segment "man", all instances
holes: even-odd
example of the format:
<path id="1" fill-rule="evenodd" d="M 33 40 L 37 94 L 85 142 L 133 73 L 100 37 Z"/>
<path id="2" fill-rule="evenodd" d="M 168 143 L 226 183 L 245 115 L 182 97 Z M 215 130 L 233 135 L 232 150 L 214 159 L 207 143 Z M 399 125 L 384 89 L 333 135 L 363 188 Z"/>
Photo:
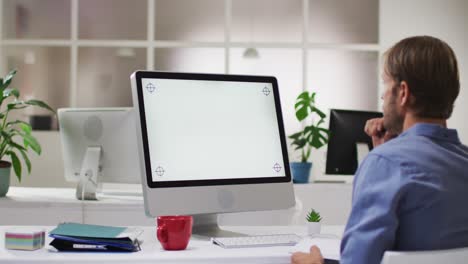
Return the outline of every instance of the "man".
<path id="1" fill-rule="evenodd" d="M 446 43 L 433 37 L 423 36 L 404 39 L 396 44 L 386 52 L 382 77 L 385 88 L 383 96 L 383 118 L 368 120 L 365 130 L 372 138 L 375 148 L 369 154 L 359 167 L 354 180 L 352 208 L 341 245 L 341 263 L 374 264 L 380 263 L 385 251 L 390 250 L 403 251 L 432 250 L 462 247 L 468 247 L 468 211 L 465 206 L 468 199 L 468 148 L 460 143 L 456 130 L 446 128 L 446 121 L 450 116 L 460 87 L 457 61 L 454 52 Z M 294 253 L 291 259 L 293 263 L 324 263 L 318 248 L 312 247 L 310 253 Z"/>

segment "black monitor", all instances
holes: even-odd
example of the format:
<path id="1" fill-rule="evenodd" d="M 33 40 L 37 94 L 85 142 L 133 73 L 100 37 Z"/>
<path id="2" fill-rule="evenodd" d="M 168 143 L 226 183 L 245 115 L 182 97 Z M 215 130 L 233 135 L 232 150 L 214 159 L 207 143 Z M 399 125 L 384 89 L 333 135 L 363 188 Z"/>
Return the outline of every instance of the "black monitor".
<path id="1" fill-rule="evenodd" d="M 379 112 L 344 110 L 331 109 L 329 126 L 330 134 L 330 138 L 328 144 L 326 167 L 326 174 L 353 175 L 358 167 L 357 147 L 357 143 L 367 143 L 369 150 L 372 150 L 372 138 L 365 133 L 364 128 L 367 120 L 374 118 L 378 118 L 383 116 L 383 114 Z"/>

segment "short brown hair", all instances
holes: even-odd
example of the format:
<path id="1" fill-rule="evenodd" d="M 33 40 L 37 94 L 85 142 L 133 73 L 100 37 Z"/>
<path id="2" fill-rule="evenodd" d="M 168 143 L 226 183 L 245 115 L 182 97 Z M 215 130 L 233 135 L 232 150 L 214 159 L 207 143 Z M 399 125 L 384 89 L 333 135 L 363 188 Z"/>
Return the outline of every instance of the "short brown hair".
<path id="1" fill-rule="evenodd" d="M 413 99 L 410 106 L 415 115 L 419 117 L 448 119 L 451 115 L 454 106 L 454 102 L 459 93 L 460 87 L 458 66 L 456 57 L 453 51 L 448 44 L 441 40 L 430 36 L 417 36 L 401 40 L 388 50 L 385 55 L 384 70 L 395 82 L 399 83 L 403 81 L 407 83 Z"/>

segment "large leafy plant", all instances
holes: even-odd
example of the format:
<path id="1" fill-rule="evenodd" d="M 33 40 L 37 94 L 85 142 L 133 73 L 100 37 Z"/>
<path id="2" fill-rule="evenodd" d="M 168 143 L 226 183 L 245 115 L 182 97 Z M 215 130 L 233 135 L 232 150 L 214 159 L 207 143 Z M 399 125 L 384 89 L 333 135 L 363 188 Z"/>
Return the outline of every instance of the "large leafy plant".
<path id="1" fill-rule="evenodd" d="M 295 146 L 295 150 L 301 150 L 301 162 L 306 162 L 309 160 L 312 148 L 318 149 L 328 143 L 330 133 L 327 129 L 320 127 L 325 121 L 326 115 L 315 106 L 315 92 L 309 93 L 308 91 L 304 91 L 297 97 L 295 107 L 297 120 L 301 122 L 309 118 L 310 124 L 304 126 L 303 130 L 289 136 L 292 141 L 291 145 Z"/>
<path id="2" fill-rule="evenodd" d="M 18 89 L 9 87 L 16 72 L 16 70 L 11 70 L 4 79 L 0 78 L 0 161 L 4 161 L 5 156 L 9 156 L 18 180 L 21 181 L 22 164 L 19 157 L 21 157 L 26 166 L 29 174 L 31 171 L 31 163 L 28 154 L 28 150 L 31 149 L 40 156 L 41 152 L 41 146 L 32 134 L 32 128 L 30 124 L 21 120 L 9 120 L 9 115 L 12 111 L 16 111 L 24 109 L 30 106 L 35 106 L 43 108 L 55 113 L 55 111 L 48 105 L 44 102 L 39 100 L 28 100 L 26 101 L 20 100 L 20 93 Z"/>

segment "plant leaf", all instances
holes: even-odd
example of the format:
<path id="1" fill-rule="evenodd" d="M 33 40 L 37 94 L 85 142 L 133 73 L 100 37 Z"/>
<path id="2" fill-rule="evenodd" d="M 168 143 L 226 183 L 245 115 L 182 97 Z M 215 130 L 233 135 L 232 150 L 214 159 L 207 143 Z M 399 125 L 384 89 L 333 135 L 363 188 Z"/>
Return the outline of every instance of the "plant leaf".
<path id="1" fill-rule="evenodd" d="M 308 91 L 303 91 L 297 98 L 297 100 L 302 99 L 302 100 L 306 100 L 306 101 L 310 100 Z"/>
<path id="2" fill-rule="evenodd" d="M 320 110 L 314 106 L 311 106 L 311 112 L 313 112 L 317 113 L 320 117 L 322 119 L 326 117 L 326 115 Z"/>
<path id="3" fill-rule="evenodd" d="M 308 111 L 306 107 L 302 107 L 296 110 L 296 117 L 299 121 L 303 121 L 308 115 Z"/>
<path id="4" fill-rule="evenodd" d="M 295 105 L 296 114 L 296 118 L 300 121 L 304 120 L 308 115 L 308 101 L 309 99 L 308 94 L 305 94 L 303 93 L 297 97 L 297 102 Z"/>
<path id="5" fill-rule="evenodd" d="M 11 145 L 13 147 L 14 147 L 20 150 L 26 151 L 27 149 L 24 147 L 20 145 L 13 141 L 12 141 L 8 144 Z"/>
<path id="6" fill-rule="evenodd" d="M 22 109 L 28 107 L 28 105 L 24 105 L 24 102 L 22 101 L 13 101 L 15 102 L 8 103 L 7 106 L 8 110 L 18 109 Z"/>
<path id="7" fill-rule="evenodd" d="M 14 120 L 16 121 L 11 121 L 6 123 L 6 127 L 12 126 L 18 124 L 22 124 L 26 125 L 30 127 L 30 124 L 24 121 L 20 120 Z"/>
<path id="8" fill-rule="evenodd" d="M 39 155 L 41 154 L 41 147 L 37 140 L 31 135 L 29 134 L 21 134 L 24 140 L 24 145 L 27 149 L 29 147 L 35 152 Z"/>
<path id="9" fill-rule="evenodd" d="M 325 123 L 324 118 L 322 118 L 317 122 L 316 127 L 318 127 L 324 123 L 324 121 Z"/>
<path id="10" fill-rule="evenodd" d="M 13 71 L 10 71 L 4 79 L 0 88 L 1 90 L 2 88 L 2 90 L 7 88 L 8 87 L 17 71 L 15 70 L 11 70 Z"/>
<path id="11" fill-rule="evenodd" d="M 313 108 L 315 101 L 315 93 L 312 93 L 310 96 L 308 91 L 304 91 L 297 97 L 295 106 L 296 114 L 297 119 L 300 121 L 304 120 L 309 114 L 311 112 L 313 112 Z"/>
<path id="12" fill-rule="evenodd" d="M 328 130 L 311 125 L 304 128 L 305 136 L 309 145 L 317 149 L 318 149 L 327 143 L 328 143 L 329 133 L 328 135 Z"/>
<path id="13" fill-rule="evenodd" d="M 3 137 L 3 139 L 0 145 L 0 157 L 4 157 L 2 156 L 6 154 L 6 152 L 8 145 L 12 140 L 11 141 L 12 134 L 5 131 L 6 130 L 1 130 L 0 133 L 1 137 Z"/>
<path id="14" fill-rule="evenodd" d="M 25 104 L 37 106 L 48 110 L 54 113 L 55 113 L 55 109 L 54 111 L 49 105 L 42 101 L 38 100 L 29 100 L 23 103 L 25 103 Z"/>
<path id="15" fill-rule="evenodd" d="M 12 162 L 15 173 L 19 181 L 21 182 L 21 164 L 19 159 L 15 152 L 11 151 L 8 151 L 7 154 L 10 155 Z"/>
<path id="16" fill-rule="evenodd" d="M 1 136 L 5 138 L 4 139 L 8 141 L 11 140 L 12 135 L 4 130 L 3 130 L 1 131 L 0 132 Z"/>
<path id="17" fill-rule="evenodd" d="M 31 172 L 31 163 L 28 157 L 26 152 L 24 151 L 26 150 L 20 149 L 19 150 L 22 156 L 25 163 L 26 163 L 27 168 L 29 175 Z M 22 148 L 23 147 L 17 144 L 18 146 Z"/>
<path id="18" fill-rule="evenodd" d="M 312 92 L 310 98 L 311 96 L 311 101 L 315 102 L 315 98 L 316 94 L 315 92 Z"/>
<path id="19" fill-rule="evenodd" d="M 14 88 L 8 88 L 3 91 L 3 97 L 6 98 L 12 95 L 16 96 L 15 97 L 15 98 L 19 98 L 20 94 L 18 89 Z"/>
<path id="20" fill-rule="evenodd" d="M 296 146 L 295 150 L 297 150 L 303 148 L 307 143 L 306 139 L 297 139 L 299 140 L 295 140 L 292 144 Z"/>
<path id="21" fill-rule="evenodd" d="M 327 138 L 323 135 L 319 133 L 314 137 L 313 141 L 311 145 L 315 148 L 317 149 L 323 146 L 328 142 Z"/>
<path id="22" fill-rule="evenodd" d="M 319 213 L 313 209 L 311 209 L 311 211 L 307 214 L 306 219 L 309 222 L 320 222 L 322 219 L 320 215 L 320 213 Z"/>
<path id="23" fill-rule="evenodd" d="M 20 127 L 26 134 L 30 135 L 32 131 L 32 128 L 30 124 L 23 121 L 18 120 L 19 125 L 20 123 Z"/>
<path id="24" fill-rule="evenodd" d="M 26 148 L 20 145 L 15 142 L 11 141 L 9 145 L 17 149 L 20 153 L 23 159 L 26 164 L 28 171 L 28 173 L 31 173 L 31 163 L 28 157 L 26 152 L 27 150 Z"/>
<path id="25" fill-rule="evenodd" d="M 328 134 L 326 135 L 330 136 L 330 131 L 328 129 L 322 128 L 318 128 L 319 132 L 320 130 L 322 134 L 322 132 Z"/>
<path id="26" fill-rule="evenodd" d="M 287 137 L 293 139 L 297 139 L 302 135 L 302 131 L 300 132 L 298 132 L 293 134 Z"/>

